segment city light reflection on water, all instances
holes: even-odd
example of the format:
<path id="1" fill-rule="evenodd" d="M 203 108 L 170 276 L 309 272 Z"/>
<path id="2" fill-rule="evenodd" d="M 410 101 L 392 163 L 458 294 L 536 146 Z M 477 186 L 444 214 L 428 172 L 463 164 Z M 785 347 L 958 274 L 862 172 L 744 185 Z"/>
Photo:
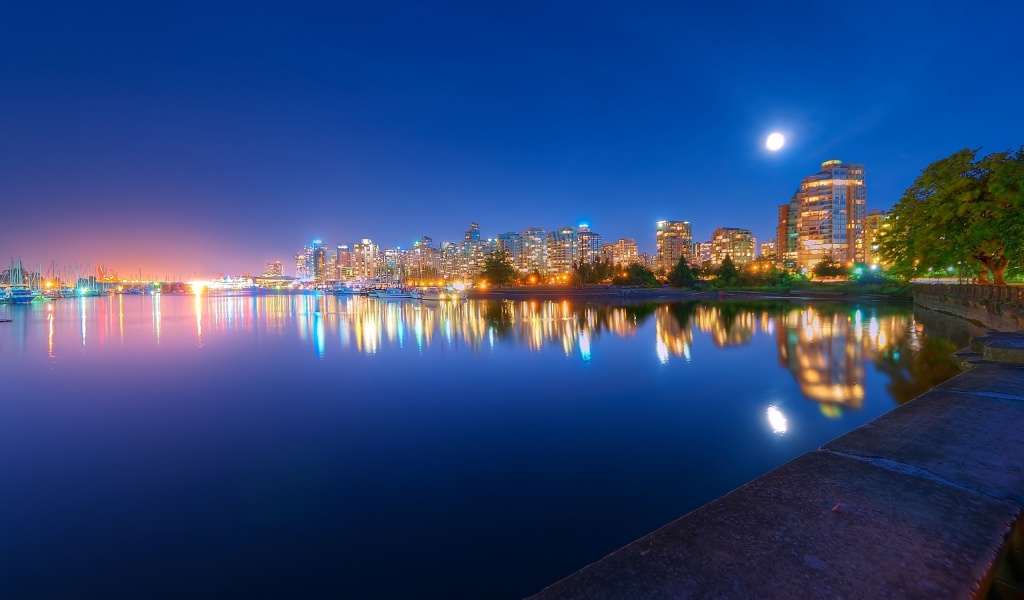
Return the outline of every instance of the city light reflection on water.
<path id="1" fill-rule="evenodd" d="M 907 305 L 766 302 L 610 303 L 538 300 L 431 303 L 308 294 L 222 295 L 203 293 L 75 299 L 0 308 L 13 322 L 0 324 L 0 377 L 8 384 L 0 406 L 0 455 L 20 458 L 0 463 L 4 484 L 3 548 L 33 548 L 32 552 L 6 552 L 9 573 L 24 573 L 14 591 L 31 592 L 30 573 L 47 573 L 48 581 L 69 582 L 49 595 L 70 598 L 91 572 L 126 598 L 150 581 L 169 581 L 168 597 L 194 597 L 199 584 L 223 597 L 415 597 L 428 588 L 448 597 L 522 597 L 715 497 L 885 412 L 955 373 L 947 356 L 970 337 L 958 330 L 936 334 L 937 326 Z M 188 560 L 202 547 L 219 569 L 199 570 Z M 110 571 L 125 556 L 138 556 L 131 573 Z M 174 575 L 187 571 L 205 579 L 196 584 Z M 79 547 L 109 548 L 84 556 Z M 333 587 L 341 576 L 345 594 Z"/>
<path id="2" fill-rule="evenodd" d="M 852 307 L 772 303 L 750 306 L 740 303 L 680 303 L 619 305 L 562 301 L 473 301 L 454 303 L 395 302 L 363 297 L 336 297 L 318 294 L 219 295 L 193 294 L 194 344 L 202 348 L 205 337 L 252 330 L 260 335 L 283 335 L 289 326 L 312 345 L 315 356 L 322 359 L 330 352 L 377 353 L 382 350 L 403 351 L 411 334 L 417 352 L 429 351 L 437 342 L 452 350 L 478 353 L 506 345 L 536 353 L 557 347 L 567 358 L 577 354 L 584 364 L 600 356 L 605 337 L 632 338 L 653 324 L 652 356 L 663 365 L 678 358 L 688 362 L 694 360 L 696 334 L 717 348 L 742 347 L 761 335 L 775 341 L 779 365 L 790 371 L 804 397 L 822 403 L 857 409 L 864 400 L 865 364 L 898 361 L 901 348 L 912 353 L 920 351 L 922 326 L 911 313 L 875 306 Z M 124 296 L 107 299 L 77 298 L 81 345 L 109 343 L 112 336 L 125 344 Z M 66 314 L 71 304 L 48 304 L 47 350 L 52 357 L 68 350 L 59 334 L 55 342 L 53 309 Z M 180 299 L 157 296 L 134 300 L 151 303 L 153 342 L 160 345 L 163 327 L 162 303 Z M 86 337 L 89 327 L 96 328 L 97 339 Z M 105 318 L 105 313 L 113 310 L 116 303 L 117 318 Z M 826 416 L 838 416 L 837 410 L 827 410 Z M 180 332 L 175 331 L 176 343 L 181 343 Z"/>

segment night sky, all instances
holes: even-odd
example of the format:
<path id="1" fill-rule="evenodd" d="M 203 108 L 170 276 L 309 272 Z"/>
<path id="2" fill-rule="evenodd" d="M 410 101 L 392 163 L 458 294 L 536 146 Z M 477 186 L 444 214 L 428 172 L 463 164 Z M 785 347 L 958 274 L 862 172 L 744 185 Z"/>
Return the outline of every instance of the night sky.
<path id="1" fill-rule="evenodd" d="M 633 236 L 643 251 L 653 252 L 656 220 L 690 220 L 698 242 L 719 226 L 750 227 L 760 242 L 774 236 L 776 209 L 823 160 L 835 158 L 867 164 L 868 208 L 888 209 L 927 164 L 964 147 L 1004 150 L 1024 143 L 1024 57 L 1020 42 L 1024 3 L 1018 2 L 887 2 L 533 3 L 331 2 L 273 6 L 261 3 L 86 3 L 4 2 L 0 13 L 0 269 L 14 256 L 32 265 L 109 265 L 121 272 L 184 277 L 261 271 L 264 260 L 281 258 L 291 275 L 294 253 L 314 237 L 333 245 L 368 237 L 384 246 L 407 246 L 424 233 L 436 240 L 460 240 L 470 221 L 479 221 L 484 238 L 508 231 L 588 223 L 608 241 Z M 789 143 L 775 155 L 764 150 L 764 138 L 775 129 L 786 134 Z"/>

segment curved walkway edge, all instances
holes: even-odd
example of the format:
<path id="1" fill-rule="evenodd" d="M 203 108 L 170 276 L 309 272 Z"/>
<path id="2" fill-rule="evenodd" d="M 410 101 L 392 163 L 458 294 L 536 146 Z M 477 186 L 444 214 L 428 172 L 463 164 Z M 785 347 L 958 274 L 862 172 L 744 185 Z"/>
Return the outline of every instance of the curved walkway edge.
<path id="1" fill-rule="evenodd" d="M 1024 527 L 1021 519 L 1024 509 L 1024 334 L 995 333 L 976 340 L 956 358 L 967 371 L 886 414 L 790 462 L 655 531 L 539 592 L 534 599 L 788 598 L 980 598 L 995 590 L 1024 589 Z"/>

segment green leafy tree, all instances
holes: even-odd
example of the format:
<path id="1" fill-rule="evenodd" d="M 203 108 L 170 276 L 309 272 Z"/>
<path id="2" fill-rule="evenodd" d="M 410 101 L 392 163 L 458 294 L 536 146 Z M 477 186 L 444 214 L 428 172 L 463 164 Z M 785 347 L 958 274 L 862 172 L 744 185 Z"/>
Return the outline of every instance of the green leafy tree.
<path id="1" fill-rule="evenodd" d="M 718 285 L 735 285 L 739 279 L 739 271 L 732 260 L 731 256 L 727 255 L 719 266 L 714 271 Z"/>
<path id="2" fill-rule="evenodd" d="M 681 258 L 679 261 L 668 275 L 668 282 L 675 287 L 683 287 L 692 286 L 697 277 L 695 272 L 688 263 L 685 258 Z"/>
<path id="3" fill-rule="evenodd" d="M 907 279 L 926 273 L 929 269 L 946 270 L 950 266 L 967 263 L 969 270 L 977 270 L 980 281 L 987 282 L 990 271 L 996 284 L 1005 285 L 1006 268 L 1024 258 L 1024 146 L 1016 151 L 997 152 L 977 159 L 978 150 L 965 149 L 929 165 L 907 190 L 890 213 L 888 230 L 880 240 L 880 251 L 893 273 Z"/>
<path id="4" fill-rule="evenodd" d="M 517 272 L 510 259 L 504 252 L 499 251 L 495 251 L 488 254 L 485 258 L 484 265 L 480 273 L 480 278 L 492 285 L 501 286 L 511 285 L 517 278 Z"/>
<path id="5" fill-rule="evenodd" d="M 592 262 L 573 262 L 572 272 L 574 285 L 583 285 L 602 282 L 609 278 L 613 269 L 611 264 L 600 260 Z"/>
<path id="6" fill-rule="evenodd" d="M 816 279 L 840 277 L 847 274 L 845 268 L 831 256 L 826 256 L 817 263 L 812 269 L 812 273 Z"/>
<path id="7" fill-rule="evenodd" d="M 650 287 L 658 287 L 659 284 L 655 275 L 651 270 L 637 263 L 634 263 L 625 269 L 624 274 L 620 274 L 613 278 L 613 283 L 617 285 L 628 285 Z"/>

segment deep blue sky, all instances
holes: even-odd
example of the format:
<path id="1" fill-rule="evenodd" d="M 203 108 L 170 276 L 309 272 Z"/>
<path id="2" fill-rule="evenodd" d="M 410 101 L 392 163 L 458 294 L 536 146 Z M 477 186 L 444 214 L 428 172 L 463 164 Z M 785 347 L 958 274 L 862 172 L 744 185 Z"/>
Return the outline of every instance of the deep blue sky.
<path id="1" fill-rule="evenodd" d="M 259 271 L 265 259 L 286 260 L 314 236 L 334 244 L 368 236 L 386 246 L 407 245 L 424 233 L 438 240 L 460 239 L 470 220 L 479 222 L 485 237 L 534 225 L 549 228 L 586 221 L 608 241 L 633 236 L 643 251 L 652 251 L 657 219 L 690 220 L 699 241 L 718 226 L 748 227 L 762 241 L 773 236 L 777 208 L 823 160 L 834 158 L 867 163 L 868 207 L 888 209 L 926 164 L 964 147 L 1004 150 L 1024 143 L 1024 61 L 1019 40 L 1024 8 L 1020 2 L 901 2 L 877 3 L 648 3 L 330 2 L 302 5 L 239 3 L 3 3 L 0 10 L 0 260 L 19 255 L 31 264 L 109 264 L 124 272 L 166 274 Z M 790 143 L 776 155 L 763 150 L 764 137 L 774 129 L 786 133 Z"/>

